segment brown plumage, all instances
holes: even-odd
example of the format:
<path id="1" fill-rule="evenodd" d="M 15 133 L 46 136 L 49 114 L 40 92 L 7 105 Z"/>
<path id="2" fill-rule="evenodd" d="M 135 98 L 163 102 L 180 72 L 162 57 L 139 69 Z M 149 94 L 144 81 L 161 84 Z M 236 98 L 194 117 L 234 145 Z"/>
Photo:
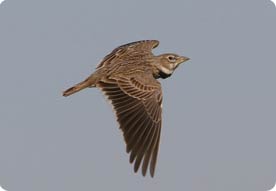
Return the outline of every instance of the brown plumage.
<path id="1" fill-rule="evenodd" d="M 156 40 L 144 40 L 123 45 L 115 49 L 102 60 L 95 72 L 82 82 L 64 91 L 63 96 L 68 96 L 81 90 L 88 87 L 99 87 L 111 102 L 115 110 L 118 122 L 123 133 L 126 144 L 126 149 L 130 156 L 130 163 L 134 163 L 134 171 L 137 172 L 142 162 L 142 173 L 145 177 L 149 165 L 150 175 L 154 176 L 160 140 L 162 116 L 162 92 L 160 83 L 155 79 L 162 78 L 166 78 L 170 76 L 180 63 L 187 61 L 189 58 L 170 53 L 157 56 L 152 54 L 152 49 L 158 46 L 159 42 Z"/>

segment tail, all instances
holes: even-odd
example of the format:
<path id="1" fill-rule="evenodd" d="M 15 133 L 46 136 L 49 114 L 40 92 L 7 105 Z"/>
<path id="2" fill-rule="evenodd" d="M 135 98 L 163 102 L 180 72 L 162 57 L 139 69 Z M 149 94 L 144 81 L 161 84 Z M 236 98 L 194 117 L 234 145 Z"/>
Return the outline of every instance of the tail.
<path id="1" fill-rule="evenodd" d="M 96 85 L 91 84 L 90 80 L 88 79 L 90 78 L 86 79 L 85 81 L 79 83 L 63 92 L 63 96 L 65 96 L 66 97 L 71 95 L 83 89 L 88 87 L 92 87 Z"/>

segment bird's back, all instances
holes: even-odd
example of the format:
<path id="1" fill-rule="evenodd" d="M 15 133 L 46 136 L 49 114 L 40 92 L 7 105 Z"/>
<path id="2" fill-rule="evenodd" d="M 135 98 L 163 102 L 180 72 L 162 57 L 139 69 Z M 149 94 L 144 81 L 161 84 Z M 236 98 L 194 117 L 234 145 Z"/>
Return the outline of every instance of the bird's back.
<path id="1" fill-rule="evenodd" d="M 153 52 L 152 54 L 152 49 L 158 46 L 159 42 L 156 40 L 144 40 L 126 44 L 118 47 L 114 49 L 111 53 L 104 57 L 104 58 L 101 62 L 97 67 L 97 70 L 102 70 L 100 71 L 105 72 L 108 74 L 114 74 L 124 72 L 129 72 L 137 70 L 146 70 L 150 67 L 150 62 L 154 57 Z"/>

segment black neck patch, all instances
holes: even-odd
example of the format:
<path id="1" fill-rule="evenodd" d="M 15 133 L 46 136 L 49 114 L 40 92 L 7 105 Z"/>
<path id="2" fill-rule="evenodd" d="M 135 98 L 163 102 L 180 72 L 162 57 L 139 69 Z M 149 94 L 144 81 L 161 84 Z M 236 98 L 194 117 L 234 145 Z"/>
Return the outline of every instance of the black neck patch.
<path id="1" fill-rule="evenodd" d="M 171 76 L 171 74 L 167 74 L 161 71 L 159 71 L 159 77 L 163 78 L 163 79 L 167 78 Z"/>

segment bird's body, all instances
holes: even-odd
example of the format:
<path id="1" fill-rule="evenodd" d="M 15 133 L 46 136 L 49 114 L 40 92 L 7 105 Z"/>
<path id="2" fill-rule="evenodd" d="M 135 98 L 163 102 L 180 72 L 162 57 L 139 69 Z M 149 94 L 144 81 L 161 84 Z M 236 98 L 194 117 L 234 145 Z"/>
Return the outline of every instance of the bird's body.
<path id="1" fill-rule="evenodd" d="M 82 82 L 70 88 L 63 93 L 64 96 L 68 96 L 81 90 L 88 87 L 99 87 L 111 102 L 116 113 L 117 119 L 123 132 L 124 138 L 127 145 L 127 152 L 130 153 L 130 163 L 134 162 L 134 170 L 136 173 L 143 159 L 142 170 L 142 174 L 145 175 L 149 164 L 150 166 L 150 173 L 153 178 L 155 169 L 158 152 L 160 138 L 162 117 L 162 92 L 160 83 L 155 79 L 169 77 L 178 66 L 179 64 L 188 60 L 188 58 L 174 54 L 164 54 L 156 56 L 151 53 L 152 49 L 158 46 L 159 42 L 155 40 L 144 40 L 123 45 L 115 49 L 102 60 L 95 72 Z"/>

